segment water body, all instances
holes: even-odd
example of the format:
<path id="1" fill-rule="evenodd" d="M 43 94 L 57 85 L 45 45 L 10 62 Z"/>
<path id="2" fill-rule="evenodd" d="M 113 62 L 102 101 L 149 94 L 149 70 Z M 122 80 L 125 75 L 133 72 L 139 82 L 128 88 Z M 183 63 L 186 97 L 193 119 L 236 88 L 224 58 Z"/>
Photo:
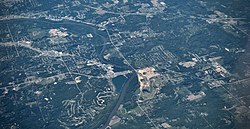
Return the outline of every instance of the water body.
<path id="1" fill-rule="evenodd" d="M 136 73 L 133 73 L 123 86 L 121 90 L 121 92 L 117 101 L 116 104 L 113 109 L 109 115 L 107 120 L 105 124 L 101 127 L 101 129 L 105 129 L 109 124 L 110 121 L 118 109 L 124 98 L 127 92 L 127 88 L 132 85 L 129 84 L 135 79 L 136 79 Z"/>
<path id="2" fill-rule="evenodd" d="M 125 76 L 121 75 L 122 76 L 118 76 L 112 79 L 113 84 L 114 83 L 116 90 L 116 92 L 121 92 L 122 87 L 127 79 Z"/>

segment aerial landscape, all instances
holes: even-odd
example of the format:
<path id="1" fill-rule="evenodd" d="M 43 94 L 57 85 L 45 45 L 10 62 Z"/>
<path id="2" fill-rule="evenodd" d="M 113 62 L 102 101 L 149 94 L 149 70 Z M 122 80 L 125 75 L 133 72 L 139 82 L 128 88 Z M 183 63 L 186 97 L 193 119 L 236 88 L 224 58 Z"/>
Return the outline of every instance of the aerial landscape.
<path id="1" fill-rule="evenodd" d="M 250 12 L 250 0 L 244 0 L 158 0 L 0 0 L 0 119 L 0 129 L 250 129 Z"/>

